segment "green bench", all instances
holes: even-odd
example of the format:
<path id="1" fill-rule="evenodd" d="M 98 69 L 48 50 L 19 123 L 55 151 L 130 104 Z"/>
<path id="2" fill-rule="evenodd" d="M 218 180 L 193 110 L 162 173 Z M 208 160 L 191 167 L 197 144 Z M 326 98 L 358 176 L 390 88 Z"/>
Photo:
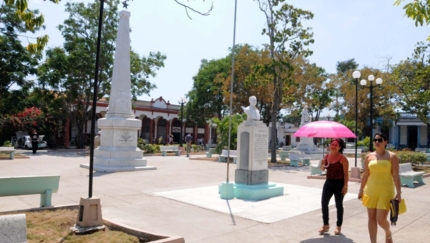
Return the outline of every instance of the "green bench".
<path id="1" fill-rule="evenodd" d="M 12 160 L 14 159 L 15 148 L 13 147 L 0 147 L 0 152 L 3 153 L 9 153 L 11 161 Z"/>
<path id="2" fill-rule="evenodd" d="M 60 176 L 19 176 L 15 177 L 0 177 L 0 197 L 7 196 L 29 195 L 32 194 L 40 194 L 40 207 L 47 207 L 51 206 L 52 197 L 52 193 L 57 193 L 59 186 L 59 182 Z"/>
<path id="3" fill-rule="evenodd" d="M 208 152 L 206 154 L 207 159 L 208 158 L 212 158 L 212 156 L 215 152 L 216 154 L 215 148 L 210 148 Z"/>
<path id="4" fill-rule="evenodd" d="M 415 187 L 413 183 L 415 181 L 416 181 L 421 184 L 424 184 L 423 177 L 424 173 L 423 171 L 419 172 L 417 172 L 413 171 L 411 163 L 403 163 L 399 165 L 399 176 L 400 174 L 401 185 L 405 185 L 405 183 L 408 187 L 413 188 Z"/>
<path id="5" fill-rule="evenodd" d="M 289 151 L 279 151 L 279 155 L 281 159 L 281 161 L 285 161 L 288 156 L 289 158 Z"/>

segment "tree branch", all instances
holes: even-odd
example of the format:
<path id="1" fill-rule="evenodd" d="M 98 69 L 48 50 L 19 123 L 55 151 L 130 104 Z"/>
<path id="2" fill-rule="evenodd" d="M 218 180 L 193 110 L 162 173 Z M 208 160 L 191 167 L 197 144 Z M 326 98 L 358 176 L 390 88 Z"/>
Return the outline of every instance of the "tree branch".
<path id="1" fill-rule="evenodd" d="M 189 14 L 188 11 L 189 10 L 193 11 L 194 12 L 203 16 L 209 16 L 211 11 L 213 10 L 213 1 L 210 8 L 207 12 L 202 12 L 198 11 L 193 8 L 192 8 L 187 5 L 182 3 L 177 0 L 174 0 L 176 3 L 184 7 L 187 15 L 189 19 L 191 19 L 192 21 L 192 19 Z"/>

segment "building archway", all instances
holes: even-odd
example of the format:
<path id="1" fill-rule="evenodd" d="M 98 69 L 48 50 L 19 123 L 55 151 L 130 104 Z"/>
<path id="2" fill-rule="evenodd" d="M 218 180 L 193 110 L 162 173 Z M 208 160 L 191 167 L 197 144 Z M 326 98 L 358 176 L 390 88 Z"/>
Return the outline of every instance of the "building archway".
<path id="1" fill-rule="evenodd" d="M 150 141 L 150 131 L 151 119 L 147 117 L 144 117 L 142 120 L 142 125 L 140 138 L 144 139 L 145 143 L 149 143 Z"/>
<path id="2" fill-rule="evenodd" d="M 165 144 L 167 140 L 166 139 L 167 122 L 164 118 L 160 117 L 158 118 L 157 127 L 157 143 L 161 144 Z M 161 141 L 160 139 L 161 137 Z"/>
<path id="3" fill-rule="evenodd" d="M 173 136 L 173 142 L 179 144 L 181 139 L 182 139 L 181 136 L 180 131 L 181 133 L 181 124 L 179 120 L 180 119 L 174 118 L 172 121 L 172 129 L 171 133 Z M 183 135 L 182 135 L 183 138 L 185 136 Z"/>

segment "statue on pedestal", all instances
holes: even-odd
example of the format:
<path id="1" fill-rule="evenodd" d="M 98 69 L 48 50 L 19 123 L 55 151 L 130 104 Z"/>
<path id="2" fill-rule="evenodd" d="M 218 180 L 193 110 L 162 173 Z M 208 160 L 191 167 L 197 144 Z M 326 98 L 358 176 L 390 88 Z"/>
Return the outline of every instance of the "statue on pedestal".
<path id="1" fill-rule="evenodd" d="M 255 120 L 259 121 L 260 119 L 260 113 L 258 109 L 256 108 L 257 100 L 255 96 L 251 96 L 250 98 L 249 96 L 249 101 L 250 105 L 247 107 L 242 106 L 243 111 L 247 114 L 247 120 Z"/>
<path id="2" fill-rule="evenodd" d="M 306 124 L 306 123 L 310 122 L 310 119 L 307 106 L 306 104 L 302 111 L 301 124 L 302 125 Z"/>

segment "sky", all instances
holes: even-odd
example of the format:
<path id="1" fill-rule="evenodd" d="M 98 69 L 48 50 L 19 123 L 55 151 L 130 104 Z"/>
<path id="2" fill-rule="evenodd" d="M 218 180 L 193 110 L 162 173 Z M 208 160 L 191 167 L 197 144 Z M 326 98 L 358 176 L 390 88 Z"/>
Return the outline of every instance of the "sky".
<path id="1" fill-rule="evenodd" d="M 213 9 L 209 16 L 201 16 L 189 11 L 192 20 L 188 18 L 185 9 L 171 0 L 134 0 L 129 2 L 131 37 L 131 47 L 141 55 L 147 55 L 151 52 L 159 51 L 167 56 L 165 67 L 159 70 L 155 78 L 149 80 L 158 87 L 149 94 L 137 97 L 143 101 L 161 97 L 173 104 L 178 104 L 178 100 L 192 90 L 193 78 L 198 72 L 202 59 L 217 59 L 227 56 L 233 44 L 234 0 L 179 0 L 202 12 L 207 11 L 213 3 Z M 390 64 L 393 64 L 410 57 L 417 42 L 426 40 L 430 33 L 429 26 L 416 27 L 413 20 L 406 18 L 402 7 L 393 6 L 394 0 L 289 0 L 285 2 L 295 7 L 313 12 L 315 18 L 302 22 L 313 29 L 315 43 L 309 47 L 314 53 L 308 59 L 330 73 L 336 72 L 336 63 L 354 58 L 361 67 L 385 68 L 387 57 L 391 58 Z M 236 44 L 248 44 L 259 47 L 268 42 L 268 37 L 260 34 L 266 24 L 264 14 L 259 10 L 257 2 L 252 0 L 237 0 Z M 39 32 L 50 36 L 49 47 L 63 46 L 63 39 L 57 27 L 69 16 L 64 10 L 65 2 L 92 2 L 92 0 L 64 0 L 58 5 L 42 0 L 29 0 L 31 9 L 39 9 L 45 16 L 46 29 Z"/>

